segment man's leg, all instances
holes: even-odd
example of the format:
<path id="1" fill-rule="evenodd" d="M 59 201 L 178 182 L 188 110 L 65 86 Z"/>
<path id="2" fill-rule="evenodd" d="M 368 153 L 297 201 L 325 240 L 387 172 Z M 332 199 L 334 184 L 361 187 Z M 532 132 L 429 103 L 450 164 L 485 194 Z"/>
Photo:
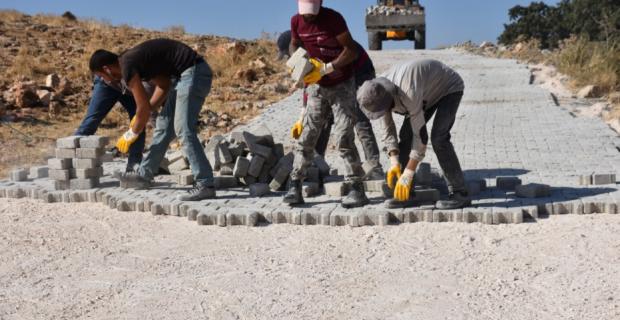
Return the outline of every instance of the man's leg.
<path id="1" fill-rule="evenodd" d="M 437 104 L 437 110 L 431 134 L 431 142 L 435 153 L 448 183 L 448 188 L 451 193 L 465 191 L 464 177 L 459 160 L 452 144 L 450 131 L 454 124 L 456 116 L 463 93 L 461 92 L 448 95 L 441 99 Z"/>
<path id="2" fill-rule="evenodd" d="M 149 151 L 144 158 L 138 170 L 138 174 L 148 180 L 152 180 L 158 172 L 161 162 L 163 159 L 170 143 L 175 137 L 174 126 L 173 122 L 175 117 L 176 91 L 175 90 L 171 90 L 163 107 L 156 121 L 156 126 L 153 132 L 153 139 Z"/>
<path id="3" fill-rule="evenodd" d="M 364 174 L 357 149 L 355 144 L 353 127 L 356 121 L 355 109 L 356 107 L 356 93 L 354 80 L 352 77 L 350 80 L 337 86 L 328 89 L 328 100 L 331 105 L 335 123 L 334 128 L 334 134 L 337 140 L 337 147 L 345 165 L 345 178 L 352 182 L 350 192 L 342 201 L 342 206 L 346 208 L 362 207 L 370 202 L 365 194 L 364 186 L 362 181 Z"/>
<path id="4" fill-rule="evenodd" d="M 145 144 L 146 130 L 144 130 L 140 135 L 138 139 L 130 146 L 127 167 L 127 171 L 132 171 L 136 165 L 138 165 L 142 162 L 144 148 Z M 135 116 L 137 108 L 133 96 L 129 95 L 121 95 L 119 99 L 121 103 L 127 112 L 129 117 L 129 122 Z"/>
<path id="5" fill-rule="evenodd" d="M 359 106 L 356 103 L 355 109 L 357 120 L 355 126 L 355 130 L 363 148 L 366 162 L 371 163 L 374 172 L 366 173 L 368 177 L 375 179 L 383 179 L 383 170 L 380 161 L 380 152 L 372 126 L 371 122 L 361 110 Z"/>
<path id="6" fill-rule="evenodd" d="M 174 121 L 175 132 L 181 143 L 184 152 L 188 159 L 195 180 L 199 187 L 213 188 L 214 184 L 213 171 L 198 137 L 198 121 L 203 104 L 211 89 L 212 77 L 212 71 L 206 63 L 200 63 L 184 72 L 177 86 L 176 109 L 176 113 Z M 187 199 L 190 200 L 200 200 L 198 199 Z"/>
<path id="7" fill-rule="evenodd" d="M 86 114 L 79 127 L 75 132 L 75 135 L 94 135 L 96 132 L 100 124 L 110 111 L 121 95 L 121 93 L 113 88 L 105 84 L 103 80 L 98 77 L 96 77 L 94 81 L 92 94 Z"/>
<path id="8" fill-rule="evenodd" d="M 313 160 L 317 141 L 328 120 L 329 112 L 328 106 L 322 92 L 324 90 L 318 85 L 312 85 L 307 88 L 308 96 L 308 104 L 305 122 L 305 127 L 300 138 L 295 147 L 295 154 L 293 168 L 290 177 L 290 186 L 288 192 L 283 198 L 283 202 L 292 205 L 299 205 L 304 203 L 301 192 L 303 180 L 307 177 L 307 169 L 311 164 Z"/>
<path id="9" fill-rule="evenodd" d="M 316 153 L 322 156 L 323 157 L 325 156 L 329 141 L 333 124 L 334 124 L 333 116 L 330 111 L 329 113 L 328 120 L 327 120 L 325 125 L 322 129 L 317 141 L 315 149 Z"/>

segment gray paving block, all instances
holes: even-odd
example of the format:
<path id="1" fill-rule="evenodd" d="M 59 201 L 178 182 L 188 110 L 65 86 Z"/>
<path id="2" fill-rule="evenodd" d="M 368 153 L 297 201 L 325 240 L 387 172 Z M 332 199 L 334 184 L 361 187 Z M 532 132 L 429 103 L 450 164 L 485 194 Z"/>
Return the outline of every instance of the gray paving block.
<path id="1" fill-rule="evenodd" d="M 308 62 L 310 61 L 306 59 L 301 59 L 299 60 L 298 60 L 291 74 L 291 76 L 293 80 L 296 84 L 300 84 L 303 83 L 303 80 L 305 76 L 306 75 L 313 70 L 314 67 L 312 63 Z"/>
<path id="2" fill-rule="evenodd" d="M 81 147 L 79 148 L 105 148 L 109 143 L 110 142 L 108 137 L 100 136 L 84 136 L 79 138 L 79 145 L 73 148 Z"/>
<path id="3" fill-rule="evenodd" d="M 492 210 L 493 218 L 493 224 L 512 224 L 513 222 L 513 216 L 515 212 L 508 209 L 509 208 L 497 207 L 492 207 L 491 210 Z"/>
<path id="4" fill-rule="evenodd" d="M 80 136 L 70 136 L 68 137 L 60 138 L 56 140 L 56 147 L 60 149 L 74 149 L 80 147 L 79 143 L 81 138 Z M 69 157 L 67 158 L 71 158 L 73 157 Z"/>
<path id="5" fill-rule="evenodd" d="M 49 175 L 49 167 L 47 166 L 35 166 L 30 168 L 30 172 L 29 177 L 31 179 L 40 179 L 47 178 Z"/>
<path id="6" fill-rule="evenodd" d="M 221 165 L 219 173 L 220 176 L 233 176 L 234 174 L 234 164 L 232 163 L 227 163 Z"/>
<path id="7" fill-rule="evenodd" d="M 319 183 L 320 181 L 320 173 L 318 168 L 316 167 L 308 167 L 306 173 L 306 177 L 305 181 Z"/>
<path id="8" fill-rule="evenodd" d="M 50 170 L 63 170 L 72 168 L 72 159 L 66 159 L 50 158 L 52 159 L 48 159 L 48 166 Z"/>
<path id="9" fill-rule="evenodd" d="M 399 223 L 405 223 L 428 222 L 432 222 L 433 214 L 433 208 L 427 208 L 426 209 L 420 208 L 409 208 L 401 211 L 397 218 Z M 427 221 L 427 218 L 430 218 L 430 221 Z"/>
<path id="10" fill-rule="evenodd" d="M 610 201 L 605 204 L 605 212 L 609 214 L 620 214 L 620 209 L 619 204 L 618 202 Z"/>
<path id="11" fill-rule="evenodd" d="M 108 163 L 114 161 L 114 153 L 108 152 L 106 152 L 101 156 L 100 161 L 103 163 Z"/>
<path id="12" fill-rule="evenodd" d="M 271 182 L 272 178 L 272 177 L 270 174 L 270 167 L 264 165 L 258 178 L 258 182 L 260 183 L 264 183 L 268 184 Z"/>
<path id="13" fill-rule="evenodd" d="M 104 155 L 105 151 L 103 148 L 77 148 L 79 149 L 75 149 L 75 157 L 81 159 L 99 159 Z"/>
<path id="14" fill-rule="evenodd" d="M 536 198 L 549 197 L 551 194 L 551 190 L 550 185 L 530 183 L 532 184 L 520 185 L 516 186 L 515 190 L 518 197 L 527 198 Z"/>
<path id="15" fill-rule="evenodd" d="M 18 187 L 11 187 L 6 190 L 6 197 L 8 198 L 17 199 L 24 198 L 27 196 L 27 192 L 23 189 Z"/>
<path id="16" fill-rule="evenodd" d="M 227 224 L 227 218 L 226 213 L 221 211 L 207 208 L 202 210 L 197 214 L 196 219 L 198 225 L 212 226 L 216 226 L 225 227 Z"/>
<path id="17" fill-rule="evenodd" d="M 258 212 L 252 210 L 246 209 L 235 209 L 233 213 L 230 211 L 226 213 L 226 222 L 227 226 L 239 226 L 237 225 L 252 227 L 256 226 L 258 223 Z"/>
<path id="18" fill-rule="evenodd" d="M 350 183 L 346 182 L 328 182 L 330 183 L 325 183 L 324 186 L 325 194 L 329 196 L 339 197 L 346 196 L 351 189 L 351 187 Z"/>
<path id="19" fill-rule="evenodd" d="M 72 158 L 72 167 L 76 169 L 88 169 L 95 168 L 101 166 L 101 164 L 100 160 L 96 159 L 78 159 L 74 158 L 73 160 Z"/>
<path id="20" fill-rule="evenodd" d="M 385 188 L 386 184 L 384 180 L 373 180 L 371 181 L 364 181 L 364 187 L 366 192 L 377 193 L 384 193 Z"/>
<path id="21" fill-rule="evenodd" d="M 239 178 L 241 178 L 247 176 L 250 165 L 250 160 L 244 157 L 238 157 L 236 160 L 235 165 L 233 171 L 233 176 Z"/>
<path id="22" fill-rule="evenodd" d="M 19 169 L 15 169 L 10 172 L 10 177 L 11 181 L 19 182 L 28 180 L 28 170 L 21 168 Z"/>
<path id="23" fill-rule="evenodd" d="M 583 175 L 579 176 L 579 185 L 585 186 L 592 185 L 593 183 L 592 179 L 592 175 Z"/>
<path id="24" fill-rule="evenodd" d="M 250 165 L 248 171 L 248 175 L 258 178 L 259 177 L 263 167 L 265 160 L 265 158 L 261 156 L 254 154 L 250 153 L 246 158 L 250 161 Z"/>
<path id="25" fill-rule="evenodd" d="M 193 184 L 194 182 L 194 177 L 193 173 L 189 170 L 183 170 L 185 171 L 178 172 L 176 175 L 177 180 L 176 180 L 178 185 L 184 186 L 188 186 Z"/>
<path id="26" fill-rule="evenodd" d="M 271 213 L 271 219 L 270 223 L 275 224 L 281 224 L 285 223 L 295 225 L 301 225 L 301 217 L 303 210 L 299 208 L 293 208 L 282 205 L 284 206 L 274 209 Z"/>
<path id="27" fill-rule="evenodd" d="M 173 173 L 180 172 L 189 169 L 189 164 L 187 160 L 183 157 L 174 162 L 172 162 L 168 165 L 168 169 Z"/>
<path id="28" fill-rule="evenodd" d="M 231 176 L 216 176 L 218 177 L 214 177 L 214 185 L 216 189 L 226 189 L 238 187 L 238 182 L 236 178 Z"/>
<path id="29" fill-rule="evenodd" d="M 478 195 L 485 190 L 486 190 L 486 181 L 484 180 L 469 180 L 467 181 L 466 182 L 466 187 L 468 192 L 470 196 L 474 196 Z"/>
<path id="30" fill-rule="evenodd" d="M 271 192 L 268 184 L 262 183 L 256 183 L 249 186 L 250 194 L 251 197 L 262 197 L 269 194 Z"/>
<path id="31" fill-rule="evenodd" d="M 235 143 L 230 143 L 228 146 L 228 150 L 233 158 L 234 159 L 241 157 L 244 157 L 245 153 L 246 146 L 244 142 L 233 142 Z"/>
<path id="32" fill-rule="evenodd" d="M 61 159 L 68 159 L 75 158 L 76 154 L 76 149 L 68 149 L 62 148 L 59 148 L 55 149 L 55 157 Z"/>
<path id="33" fill-rule="evenodd" d="M 224 141 L 224 137 L 219 135 L 210 138 L 204 150 L 208 160 L 210 163 L 214 171 L 219 171 L 222 163 L 219 157 L 219 153 L 217 149 L 220 142 Z"/>
<path id="34" fill-rule="evenodd" d="M 605 208 L 606 206 L 604 201 L 588 200 L 583 200 L 583 206 L 584 214 L 596 214 L 605 213 Z"/>
<path id="35" fill-rule="evenodd" d="M 343 226 L 360 227 L 360 216 L 361 212 L 358 210 L 347 210 L 339 208 L 331 212 L 330 219 L 330 226 Z"/>
<path id="36" fill-rule="evenodd" d="M 384 226 L 388 225 L 389 221 L 389 212 L 382 210 L 383 211 L 377 210 L 362 210 L 358 217 L 358 222 L 360 226 Z"/>
<path id="37" fill-rule="evenodd" d="M 422 203 L 424 204 L 429 203 L 433 203 L 437 202 L 440 198 L 440 193 L 438 190 L 434 189 L 430 188 L 432 189 L 414 189 L 413 195 L 412 195 L 416 202 Z"/>
<path id="38" fill-rule="evenodd" d="M 329 226 L 330 222 L 331 210 L 313 209 L 303 209 L 300 214 L 300 225 L 318 225 Z"/>
<path id="39" fill-rule="evenodd" d="M 254 154 L 262 157 L 265 159 L 269 157 L 272 152 L 272 148 L 259 144 L 258 140 L 260 140 L 260 138 L 248 132 L 243 131 L 243 135 L 246 143 L 250 152 Z M 273 137 L 272 140 L 273 142 Z"/>
<path id="40" fill-rule="evenodd" d="M 286 181 L 288 180 L 290 173 L 292 169 L 289 167 L 285 166 L 281 166 L 277 171 L 270 184 L 270 189 L 275 192 L 280 190 L 285 187 Z"/>
<path id="41" fill-rule="evenodd" d="M 331 169 L 329 165 L 321 155 L 315 154 L 313 161 L 314 166 L 318 168 L 319 169 L 319 173 L 324 177 L 328 176 L 330 175 L 330 171 Z"/>
<path id="42" fill-rule="evenodd" d="M 306 198 L 312 198 L 317 196 L 320 195 L 320 187 L 319 183 L 315 182 L 304 182 L 302 188 L 302 193 L 305 199 Z"/>
<path id="43" fill-rule="evenodd" d="M 521 185 L 522 181 L 518 177 L 506 176 L 500 176 L 496 178 L 496 184 L 497 188 L 502 190 L 513 191 L 519 185 Z"/>
<path id="44" fill-rule="evenodd" d="M 64 170 L 49 170 L 48 175 L 49 173 L 49 179 L 55 180 L 58 181 L 67 181 L 72 178 L 71 177 L 71 169 L 68 169 Z"/>
<path id="45" fill-rule="evenodd" d="M 572 214 L 576 214 L 573 208 L 574 208 L 575 205 L 578 205 L 578 202 L 571 201 L 569 202 L 554 202 L 553 205 L 553 211 L 552 211 L 554 215 Z"/>
<path id="46" fill-rule="evenodd" d="M 301 61 L 307 60 L 307 52 L 304 48 L 300 48 L 295 51 L 291 57 L 287 60 L 286 65 L 289 69 L 294 69 L 297 64 Z"/>
<path id="47" fill-rule="evenodd" d="M 54 185 L 54 190 L 69 190 L 70 188 L 70 183 L 68 179 L 66 180 L 55 180 L 53 181 Z"/>
<path id="48" fill-rule="evenodd" d="M 95 188 L 99 186 L 99 178 L 90 178 L 86 179 L 71 179 L 70 182 L 70 188 L 76 190 L 82 190 L 91 189 Z"/>
<path id="49" fill-rule="evenodd" d="M 75 174 L 71 175 L 78 179 L 82 179 L 99 178 L 103 176 L 104 171 L 102 167 L 95 167 L 97 168 L 83 169 L 71 169 L 71 171 Z"/>
<path id="50" fill-rule="evenodd" d="M 616 184 L 616 175 L 614 174 L 593 174 L 592 177 L 592 184 L 595 185 L 599 185 Z"/>
<path id="51" fill-rule="evenodd" d="M 229 146 L 228 142 L 224 141 L 217 145 L 216 151 L 218 152 L 218 156 L 220 160 L 223 164 L 230 163 L 232 163 L 235 159 L 231 153 L 229 149 Z"/>
<path id="52" fill-rule="evenodd" d="M 248 176 L 240 178 L 239 177 L 239 182 L 243 185 L 248 187 L 258 182 L 258 179 L 255 177 L 248 175 Z"/>

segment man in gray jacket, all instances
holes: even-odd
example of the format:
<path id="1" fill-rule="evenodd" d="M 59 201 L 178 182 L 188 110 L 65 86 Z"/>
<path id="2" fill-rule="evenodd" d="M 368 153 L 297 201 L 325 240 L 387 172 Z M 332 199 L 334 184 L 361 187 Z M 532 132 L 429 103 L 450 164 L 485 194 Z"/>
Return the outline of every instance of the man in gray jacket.
<path id="1" fill-rule="evenodd" d="M 384 124 L 383 141 L 391 163 L 387 176 L 388 184 L 394 191 L 394 200 L 389 205 L 409 206 L 414 204 L 409 197 L 413 184 L 413 175 L 418 165 L 425 157 L 429 137 L 426 124 L 434 114 L 435 116 L 430 139 L 448 184 L 450 195 L 448 200 L 439 201 L 436 206 L 440 209 L 453 209 L 467 207 L 472 203 L 465 188 L 464 177 L 457 155 L 451 142 L 450 131 L 454 123 L 464 89 L 464 83 L 459 74 L 439 61 L 429 59 L 410 62 L 395 66 L 380 77 L 364 83 L 358 92 L 358 102 L 369 119 L 383 118 Z M 395 124 L 392 115 L 392 111 L 406 116 L 399 135 L 400 145 L 397 137 Z M 407 167 L 401 174 L 401 162 Z M 394 179 L 398 182 L 394 188 Z"/>

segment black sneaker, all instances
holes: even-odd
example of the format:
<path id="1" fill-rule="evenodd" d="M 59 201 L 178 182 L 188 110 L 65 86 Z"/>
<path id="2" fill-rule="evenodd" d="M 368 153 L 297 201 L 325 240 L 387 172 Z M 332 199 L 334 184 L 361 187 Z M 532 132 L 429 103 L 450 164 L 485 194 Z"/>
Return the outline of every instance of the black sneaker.
<path id="1" fill-rule="evenodd" d="M 216 191 L 214 187 L 206 186 L 199 183 L 195 183 L 192 189 L 188 190 L 186 193 L 177 195 L 177 200 L 182 201 L 199 201 L 209 199 L 214 199 L 216 196 Z"/>
<path id="2" fill-rule="evenodd" d="M 471 199 L 466 191 L 459 192 L 454 192 L 450 193 L 448 200 L 441 200 L 436 203 L 436 208 L 442 210 L 447 210 L 464 208 L 470 206 L 471 206 Z"/>
<path id="3" fill-rule="evenodd" d="M 146 178 L 135 172 L 129 172 L 121 174 L 119 179 L 121 183 L 121 187 L 125 188 L 142 189 L 149 189 L 152 185 L 152 180 Z"/>
<path id="4" fill-rule="evenodd" d="M 284 196 L 283 201 L 286 204 L 291 205 L 289 206 L 301 205 L 305 204 L 302 193 L 302 182 L 299 180 L 294 180 L 290 182 L 290 186 L 288 191 L 286 195 Z"/>

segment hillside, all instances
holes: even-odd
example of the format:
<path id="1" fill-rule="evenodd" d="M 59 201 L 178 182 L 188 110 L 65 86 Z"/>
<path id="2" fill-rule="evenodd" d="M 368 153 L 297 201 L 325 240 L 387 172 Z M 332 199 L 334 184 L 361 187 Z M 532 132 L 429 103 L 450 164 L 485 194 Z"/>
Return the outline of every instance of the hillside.
<path id="1" fill-rule="evenodd" d="M 11 150 L 0 155 L 0 175 L 4 175 L 9 168 L 43 162 L 55 138 L 71 134 L 79 124 L 86 110 L 92 85 L 92 77 L 88 69 L 88 60 L 92 52 L 101 47 L 118 53 L 148 39 L 166 37 L 183 41 L 205 56 L 215 73 L 213 88 L 203 108 L 202 117 L 203 139 L 215 133 L 228 131 L 236 126 L 247 122 L 261 112 L 262 108 L 288 95 L 290 86 L 283 64 L 276 60 L 276 47 L 274 42 L 268 39 L 241 41 L 223 37 L 187 34 L 182 27 L 174 26 L 164 31 L 156 31 L 131 27 L 127 25 L 113 26 L 103 22 L 77 19 L 70 13 L 60 16 L 41 15 L 31 16 L 14 11 L 0 11 L 0 116 L 2 121 L 0 127 L 0 147 L 4 150 Z M 127 117 L 122 108 L 116 106 L 98 133 L 115 139 L 128 125 Z"/>

